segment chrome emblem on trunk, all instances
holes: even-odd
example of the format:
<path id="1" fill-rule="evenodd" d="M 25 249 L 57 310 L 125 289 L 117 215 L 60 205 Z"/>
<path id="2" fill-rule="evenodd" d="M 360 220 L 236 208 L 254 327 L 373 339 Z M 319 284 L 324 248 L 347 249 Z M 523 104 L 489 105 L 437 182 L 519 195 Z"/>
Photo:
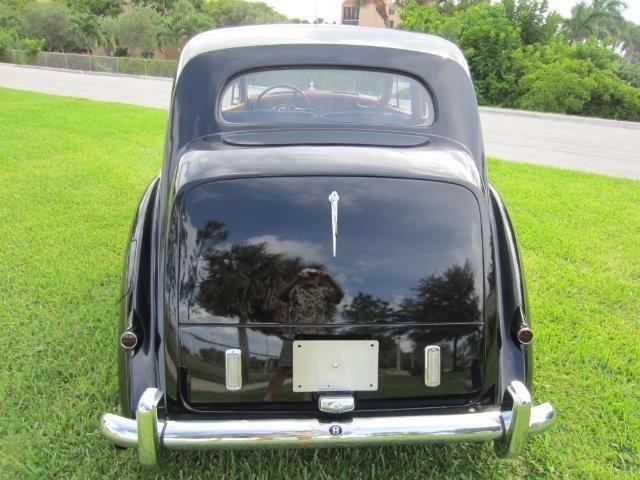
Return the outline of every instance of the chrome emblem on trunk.
<path id="1" fill-rule="evenodd" d="M 334 191 L 329 195 L 328 199 L 331 205 L 332 234 L 333 240 L 333 257 L 336 258 L 336 252 L 338 229 L 338 207 L 339 197 L 338 192 Z"/>

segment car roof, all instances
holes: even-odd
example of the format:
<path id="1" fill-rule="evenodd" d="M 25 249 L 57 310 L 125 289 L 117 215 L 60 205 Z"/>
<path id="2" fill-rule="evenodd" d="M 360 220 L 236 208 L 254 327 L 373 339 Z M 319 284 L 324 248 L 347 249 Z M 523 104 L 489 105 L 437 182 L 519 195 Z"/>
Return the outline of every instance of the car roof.
<path id="1" fill-rule="evenodd" d="M 339 25 L 317 25 L 279 24 L 277 25 L 257 25 L 209 30 L 193 37 L 185 46 L 181 54 L 176 75 L 176 80 L 187 63 L 200 54 L 220 50 L 256 46 L 295 45 L 344 45 L 378 47 L 424 53 L 455 61 L 469 74 L 468 65 L 460 49 L 452 43 L 437 36 L 398 30 Z"/>

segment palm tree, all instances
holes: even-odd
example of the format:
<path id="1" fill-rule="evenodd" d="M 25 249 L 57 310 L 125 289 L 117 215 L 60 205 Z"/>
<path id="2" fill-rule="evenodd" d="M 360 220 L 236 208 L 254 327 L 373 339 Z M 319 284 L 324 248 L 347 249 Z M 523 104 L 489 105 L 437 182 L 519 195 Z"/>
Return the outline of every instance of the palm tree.
<path id="1" fill-rule="evenodd" d="M 625 20 L 622 13 L 627 7 L 627 6 L 624 0 L 593 0 L 593 7 L 594 9 L 605 13 L 605 19 L 602 25 L 602 30 L 604 34 L 614 38 L 619 36 L 625 25 Z"/>
<path id="2" fill-rule="evenodd" d="M 592 0 L 590 5 L 583 0 L 572 8 L 571 13 L 571 17 L 564 22 L 563 26 L 563 30 L 568 40 L 573 44 L 581 42 L 590 37 L 594 37 L 598 39 L 604 39 L 608 37 L 616 38 L 620 32 L 625 22 L 621 11 L 626 8 L 626 3 L 622 0 Z"/>
<path id="3" fill-rule="evenodd" d="M 239 347 L 242 352 L 242 362 L 243 378 L 249 379 L 249 345 L 246 325 L 251 322 L 260 323 L 271 323 L 281 321 L 286 314 L 286 305 L 278 297 L 283 287 L 292 281 L 303 268 L 307 267 L 300 258 L 269 252 L 267 243 L 256 244 L 234 244 L 224 249 L 213 248 L 202 254 L 206 264 L 206 278 L 201 282 L 198 297 L 198 303 L 213 315 L 228 316 L 236 316 L 240 325 L 238 329 Z M 211 232 L 217 232 L 216 227 L 212 226 Z"/>
<path id="4" fill-rule="evenodd" d="M 620 33 L 616 47 L 618 48 L 626 59 L 633 61 L 640 61 L 640 25 L 636 25 L 634 22 L 627 21 Z"/>
<path id="5" fill-rule="evenodd" d="M 207 310 L 216 315 L 224 315 L 237 316 L 241 326 L 238 330 L 239 340 L 239 347 L 242 353 L 242 374 L 245 379 L 249 379 L 249 345 L 245 326 L 250 320 L 274 310 L 278 291 L 286 281 L 281 255 L 268 253 L 266 244 L 235 244 L 224 250 L 214 250 L 205 254 L 205 259 L 208 264 L 208 276 L 202 283 L 199 294 L 199 301 Z"/>
<path id="6" fill-rule="evenodd" d="M 562 29 L 567 39 L 574 45 L 585 40 L 590 37 L 597 37 L 601 23 L 606 17 L 606 12 L 599 10 L 595 10 L 592 6 L 588 5 L 584 2 L 580 2 L 571 8 L 571 17 L 563 23 Z"/>

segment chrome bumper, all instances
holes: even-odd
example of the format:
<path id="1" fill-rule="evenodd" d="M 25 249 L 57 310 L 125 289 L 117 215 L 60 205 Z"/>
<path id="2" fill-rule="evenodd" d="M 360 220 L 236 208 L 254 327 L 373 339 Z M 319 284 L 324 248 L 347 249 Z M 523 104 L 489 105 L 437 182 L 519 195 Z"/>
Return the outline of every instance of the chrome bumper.
<path id="1" fill-rule="evenodd" d="M 380 445 L 408 443 L 434 443 L 494 441 L 496 453 L 503 457 L 514 457 L 523 451 L 529 433 L 537 433 L 549 428 L 557 416 L 550 402 L 534 406 L 527 388 L 520 382 L 514 382 L 506 389 L 514 404 L 511 411 L 492 409 L 475 413 L 373 417 L 356 417 L 348 421 L 322 422 L 316 419 L 230 420 L 200 421 L 185 421 L 159 420 L 156 412 L 163 394 L 155 388 L 148 388 L 139 400 L 136 420 L 105 413 L 101 419 L 101 433 L 115 445 L 138 448 L 140 463 L 153 466 L 158 462 L 161 449 L 179 450 L 212 449 L 324 447 Z"/>

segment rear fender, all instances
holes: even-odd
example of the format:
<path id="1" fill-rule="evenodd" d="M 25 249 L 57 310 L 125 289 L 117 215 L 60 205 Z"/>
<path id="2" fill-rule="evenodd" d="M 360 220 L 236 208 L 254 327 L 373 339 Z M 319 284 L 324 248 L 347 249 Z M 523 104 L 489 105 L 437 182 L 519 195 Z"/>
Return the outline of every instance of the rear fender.
<path id="1" fill-rule="evenodd" d="M 518 342 L 513 333 L 516 326 L 521 323 L 530 324 L 526 287 L 515 234 L 507 209 L 495 188 L 490 185 L 490 194 L 491 208 L 494 225 L 494 245 L 497 268 L 497 288 L 499 292 L 499 307 L 501 311 L 499 326 L 499 363 L 498 394 L 497 403 L 503 403 L 501 396 L 507 385 L 514 381 L 522 381 L 532 392 L 533 358 L 532 344 L 522 345 Z"/>
<path id="2" fill-rule="evenodd" d="M 153 221 L 156 205 L 156 197 L 159 175 L 148 186 L 140 202 L 133 223 L 127 247 L 123 274 L 122 295 L 120 302 L 120 321 L 118 335 L 118 340 L 123 332 L 127 330 L 133 331 L 138 337 L 138 342 L 134 349 L 127 350 L 118 344 L 118 353 L 121 414 L 134 419 L 136 406 L 141 395 L 148 388 L 157 386 L 157 339 L 155 322 L 151 314 L 150 304 L 151 260 L 151 243 L 153 231 Z"/>

